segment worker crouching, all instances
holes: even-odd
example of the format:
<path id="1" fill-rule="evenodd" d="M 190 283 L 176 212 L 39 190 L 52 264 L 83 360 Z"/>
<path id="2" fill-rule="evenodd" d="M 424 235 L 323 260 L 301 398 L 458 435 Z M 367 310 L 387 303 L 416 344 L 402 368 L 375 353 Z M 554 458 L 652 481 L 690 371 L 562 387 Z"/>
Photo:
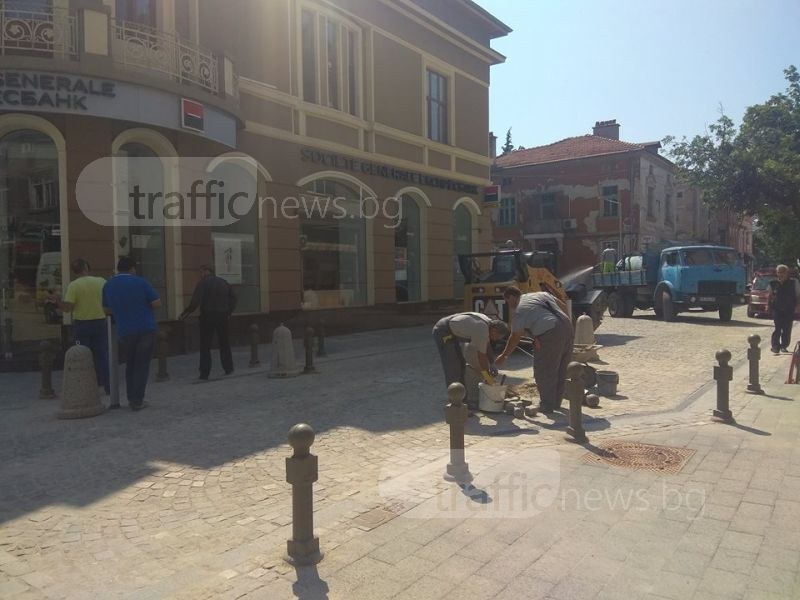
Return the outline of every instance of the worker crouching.
<path id="1" fill-rule="evenodd" d="M 508 327 L 503 321 L 492 319 L 480 313 L 466 312 L 448 316 L 438 321 L 433 329 L 433 336 L 440 354 L 446 387 L 455 382 L 465 385 L 465 376 L 466 362 L 462 345 L 469 345 L 470 353 L 475 355 L 477 361 L 470 360 L 471 364 L 476 362 L 484 381 L 491 384 L 493 380 L 491 373 L 494 369 L 492 361 L 491 343 L 500 341 L 506 338 L 509 332 Z M 472 409 L 477 409 L 477 395 L 467 394 L 467 405 Z"/>

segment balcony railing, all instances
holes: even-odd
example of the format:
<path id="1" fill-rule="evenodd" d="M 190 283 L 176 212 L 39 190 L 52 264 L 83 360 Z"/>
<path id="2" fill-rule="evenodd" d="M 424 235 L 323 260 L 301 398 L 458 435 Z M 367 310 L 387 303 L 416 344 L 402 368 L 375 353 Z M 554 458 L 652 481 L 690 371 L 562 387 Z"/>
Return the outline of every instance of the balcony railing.
<path id="1" fill-rule="evenodd" d="M 0 54 L 7 54 L 77 58 L 77 27 L 74 12 L 63 9 L 49 9 L 37 11 L 25 10 L 22 4 L 17 9 L 13 3 L 0 4 Z"/>
<path id="2" fill-rule="evenodd" d="M 135 23 L 112 20 L 112 54 L 114 61 L 128 67 L 140 68 L 159 72 L 179 82 L 195 84 L 216 95 L 219 91 L 219 68 L 218 59 L 213 53 L 175 35 Z"/>

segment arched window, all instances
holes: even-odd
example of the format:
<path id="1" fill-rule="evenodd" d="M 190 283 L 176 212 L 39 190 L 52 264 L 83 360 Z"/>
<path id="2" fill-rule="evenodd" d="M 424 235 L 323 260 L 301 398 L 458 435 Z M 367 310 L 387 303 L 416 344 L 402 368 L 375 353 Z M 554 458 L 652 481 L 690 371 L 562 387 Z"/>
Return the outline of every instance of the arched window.
<path id="1" fill-rule="evenodd" d="M 422 255 L 421 250 L 422 241 L 420 208 L 416 200 L 405 193 L 400 199 L 401 218 L 395 229 L 395 286 L 397 302 L 416 302 L 421 300 Z"/>
<path id="2" fill-rule="evenodd" d="M 460 269 L 458 262 L 458 256 L 462 254 L 471 254 L 473 245 L 472 238 L 473 221 L 472 214 L 469 209 L 465 204 L 459 204 L 455 209 L 453 215 L 453 246 L 454 258 L 453 262 L 454 274 L 454 298 L 463 298 L 465 281 Z"/>
<path id="3" fill-rule="evenodd" d="M 361 193 L 347 185 L 333 179 L 318 179 L 306 184 L 307 191 L 299 199 L 300 235 L 300 247 L 302 260 L 303 308 L 310 309 L 365 305 L 367 301 L 368 276 L 367 272 L 366 241 L 367 232 L 366 221 L 362 214 Z"/>
<path id="4" fill-rule="evenodd" d="M 62 294 L 61 241 L 58 153 L 55 143 L 48 135 L 31 129 L 15 130 L 0 138 L 0 341 L 0 351 L 9 355 L 15 350 L 45 339 L 60 338 L 61 317 L 58 308 L 58 300 Z"/>
<path id="5" fill-rule="evenodd" d="M 167 318 L 169 298 L 167 293 L 165 228 L 164 217 L 159 202 L 150 200 L 151 194 L 164 194 L 164 173 L 161 161 L 150 147 L 136 142 L 129 142 L 120 147 L 118 155 L 131 160 L 121 161 L 124 187 L 123 191 L 127 190 L 128 210 L 128 224 L 118 227 L 117 237 L 120 255 L 128 255 L 135 261 L 137 274 L 147 279 L 160 295 L 163 304 L 156 312 L 158 319 Z M 148 197 L 137 195 L 146 192 Z"/>

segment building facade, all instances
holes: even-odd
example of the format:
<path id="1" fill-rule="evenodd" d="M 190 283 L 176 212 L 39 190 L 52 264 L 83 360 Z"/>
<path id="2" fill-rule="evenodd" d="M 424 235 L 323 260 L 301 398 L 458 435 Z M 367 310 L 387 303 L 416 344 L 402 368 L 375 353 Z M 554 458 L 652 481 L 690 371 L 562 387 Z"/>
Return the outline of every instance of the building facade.
<path id="1" fill-rule="evenodd" d="M 182 311 L 197 279 L 197 267 L 208 262 L 230 279 L 239 297 L 236 320 L 252 322 L 260 316 L 319 310 L 416 304 L 451 300 L 461 292 L 453 254 L 488 247 L 492 229 L 481 199 L 491 176 L 487 141 L 489 69 L 504 59 L 490 47 L 491 40 L 510 30 L 469 0 L 444 3 L 427 0 L 236 0 L 8 0 L 0 4 L 0 277 L 2 288 L 3 355 L 17 354 L 45 339 L 65 338 L 61 322 L 44 322 L 42 306 L 46 296 L 67 287 L 70 259 L 86 257 L 97 274 L 111 275 L 117 257 L 129 253 L 165 300 L 158 318 L 168 324 Z M 206 171 L 229 181 L 237 169 L 251 170 L 255 195 L 248 210 L 229 223 L 190 227 L 157 221 L 104 224 L 86 214 L 79 190 L 93 189 L 95 203 L 107 193 L 114 209 L 138 181 L 167 194 L 187 188 L 185 161 L 193 156 L 207 159 Z M 127 159 L 113 167 L 112 190 L 86 184 L 86 168 L 105 156 Z M 339 213 L 320 209 L 324 200 L 338 200 Z"/>
<path id="2" fill-rule="evenodd" d="M 720 217 L 703 208 L 700 194 L 677 181 L 675 164 L 659 154 L 660 142 L 636 144 L 619 140 L 619 125 L 614 121 L 596 122 L 591 135 L 570 138 L 545 146 L 514 151 L 496 159 L 492 178 L 502 189 L 499 207 L 493 211 L 493 242 L 498 246 L 511 239 L 521 248 L 552 251 L 558 256 L 559 271 L 563 273 L 597 264 L 604 248 L 616 248 L 619 256 L 639 252 L 649 243 L 669 240 L 720 241 L 733 245 L 732 236 L 719 236 Z M 750 254 L 752 241 L 745 241 L 739 251 Z M 738 239 L 748 238 L 746 232 L 737 230 Z"/>

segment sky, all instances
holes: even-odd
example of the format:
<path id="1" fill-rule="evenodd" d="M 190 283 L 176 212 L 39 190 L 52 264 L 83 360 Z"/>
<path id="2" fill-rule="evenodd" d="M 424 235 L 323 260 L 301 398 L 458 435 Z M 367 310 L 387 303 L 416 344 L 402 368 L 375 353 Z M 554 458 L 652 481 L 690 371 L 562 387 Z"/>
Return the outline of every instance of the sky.
<path id="1" fill-rule="evenodd" d="M 512 127 L 512 144 L 527 147 L 545 145 L 567 137 L 590 134 L 595 121 L 614 119 L 621 125 L 620 139 L 632 142 L 662 140 L 666 135 L 694 137 L 720 116 L 720 104 L 738 126 L 747 106 L 760 103 L 786 88 L 783 70 L 792 63 L 800 68 L 800 0 L 475 0 L 515 31 L 493 41 L 493 47 L 506 56 L 506 63 L 492 67 L 490 95 L 490 128 L 498 137 L 498 150 L 503 144 L 508 127 Z"/>

